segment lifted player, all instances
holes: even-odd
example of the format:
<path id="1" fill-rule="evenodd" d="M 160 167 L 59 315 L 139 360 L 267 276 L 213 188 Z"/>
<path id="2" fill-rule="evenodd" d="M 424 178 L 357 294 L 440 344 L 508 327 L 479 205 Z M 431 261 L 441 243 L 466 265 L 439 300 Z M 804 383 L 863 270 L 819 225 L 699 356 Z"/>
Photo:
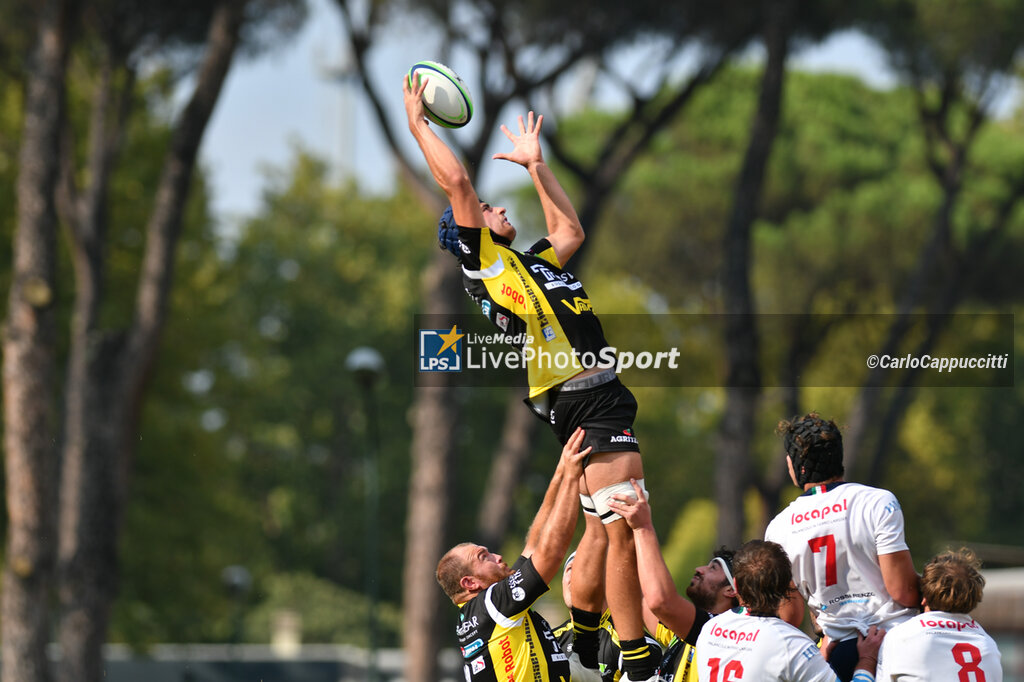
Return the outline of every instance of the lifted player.
<path id="1" fill-rule="evenodd" d="M 587 432 L 586 444 L 593 449 L 580 484 L 581 501 L 588 516 L 587 529 L 579 546 L 573 614 L 577 653 L 586 667 L 597 668 L 598 630 L 605 593 L 619 635 L 629 682 L 653 678 L 659 662 L 644 640 L 641 601 L 632 534 L 625 522 L 607 506 L 615 492 L 631 492 L 630 477 L 644 483 L 638 443 L 632 429 L 637 407 L 635 399 L 610 368 L 584 367 L 568 358 L 596 358 L 608 344 L 580 281 L 563 267 L 584 240 L 584 232 L 573 206 L 543 158 L 539 137 L 544 116 L 518 117 L 518 135 L 503 125 L 500 129 L 513 144 L 512 151 L 492 157 L 519 164 L 528 171 L 538 195 L 546 221 L 547 236 L 522 253 L 510 247 L 517 233 L 503 209 L 480 201 L 464 166 L 428 125 L 422 101 L 426 80 L 416 83 L 403 76 L 404 103 L 410 128 L 434 178 L 451 202 L 439 221 L 439 242 L 460 260 L 466 290 L 500 331 L 532 337 L 536 359 L 527 367 L 530 387 L 528 401 L 539 415 L 549 421 L 561 444 L 581 425 Z M 540 362 L 544 358 L 562 357 L 562 362 Z"/>

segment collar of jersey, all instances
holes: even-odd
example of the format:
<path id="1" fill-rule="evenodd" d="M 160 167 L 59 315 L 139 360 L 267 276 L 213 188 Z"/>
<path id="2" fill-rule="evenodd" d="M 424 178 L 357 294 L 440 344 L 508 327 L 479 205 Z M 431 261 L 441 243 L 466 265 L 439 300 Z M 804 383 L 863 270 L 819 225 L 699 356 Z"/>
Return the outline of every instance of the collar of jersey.
<path id="1" fill-rule="evenodd" d="M 800 496 L 820 495 L 833 490 L 849 482 L 845 481 L 838 481 L 836 482 L 816 485 L 802 493 Z"/>

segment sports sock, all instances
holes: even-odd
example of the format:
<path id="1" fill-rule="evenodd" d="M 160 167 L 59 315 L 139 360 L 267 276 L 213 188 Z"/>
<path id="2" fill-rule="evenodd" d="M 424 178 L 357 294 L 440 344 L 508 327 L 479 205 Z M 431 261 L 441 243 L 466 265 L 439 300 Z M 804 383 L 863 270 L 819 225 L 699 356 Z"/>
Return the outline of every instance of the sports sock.
<path id="1" fill-rule="evenodd" d="M 573 651 L 579 656 L 581 664 L 586 668 L 595 669 L 599 667 L 598 657 L 599 643 L 599 631 L 601 614 L 571 607 L 574 634 Z"/>
<path id="2" fill-rule="evenodd" d="M 645 637 L 632 640 L 620 640 L 620 646 L 622 654 L 624 671 L 629 675 L 629 680 L 646 680 L 655 675 L 660 661 L 651 651 Z"/>

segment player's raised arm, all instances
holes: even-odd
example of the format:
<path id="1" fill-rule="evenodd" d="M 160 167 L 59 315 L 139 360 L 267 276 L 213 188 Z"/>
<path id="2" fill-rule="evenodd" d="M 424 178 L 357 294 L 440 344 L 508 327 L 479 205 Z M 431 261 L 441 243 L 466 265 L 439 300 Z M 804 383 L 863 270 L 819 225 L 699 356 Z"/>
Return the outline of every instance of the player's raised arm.
<path id="1" fill-rule="evenodd" d="M 508 160 L 526 168 L 530 174 L 542 205 L 548 230 L 548 239 L 554 249 L 560 264 L 564 265 L 584 241 L 585 235 L 576 211 L 560 184 L 544 160 L 539 138 L 544 115 L 534 116 L 534 112 L 530 111 L 525 122 L 522 116 L 518 117 L 518 136 L 502 124 L 501 130 L 513 144 L 513 150 L 507 153 L 495 153 L 492 158 Z"/>
<path id="2" fill-rule="evenodd" d="M 418 83 L 412 83 L 408 75 L 403 76 L 404 105 L 406 110 L 409 128 L 417 142 L 426 160 L 432 176 L 447 196 L 452 206 L 454 220 L 459 226 L 480 228 L 485 225 L 478 197 L 465 168 L 452 151 L 432 130 L 424 113 L 423 94 L 427 80 L 416 73 Z"/>
<path id="3" fill-rule="evenodd" d="M 522 555 L 532 558 L 534 567 L 545 582 L 550 582 L 561 567 L 574 532 L 579 511 L 578 482 L 583 470 L 583 461 L 593 448 L 589 447 L 581 450 L 585 434 L 583 428 L 577 428 L 564 447 L 562 454 L 544 501 L 531 527 L 526 548 Z"/>
<path id="4" fill-rule="evenodd" d="M 679 594 L 662 554 L 644 491 L 632 478 L 633 495 L 616 494 L 609 503 L 609 507 L 623 517 L 632 530 L 636 549 L 639 578 L 645 604 L 658 619 L 682 639 L 691 630 L 697 611 L 691 602 Z"/>

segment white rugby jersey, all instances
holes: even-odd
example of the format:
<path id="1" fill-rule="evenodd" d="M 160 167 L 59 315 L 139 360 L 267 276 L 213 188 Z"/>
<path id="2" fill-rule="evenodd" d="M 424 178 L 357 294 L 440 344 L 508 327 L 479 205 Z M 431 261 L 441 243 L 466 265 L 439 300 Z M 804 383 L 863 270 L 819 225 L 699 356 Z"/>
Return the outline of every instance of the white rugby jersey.
<path id="1" fill-rule="evenodd" d="M 699 682 L 837 682 L 836 674 L 825 661 L 815 643 L 803 632 L 778 618 L 748 615 L 744 609 L 735 609 L 723 613 L 709 620 L 702 629 L 696 643 L 696 662 Z"/>
<path id="2" fill-rule="evenodd" d="M 865 633 L 872 624 L 887 629 L 911 617 L 917 611 L 894 602 L 886 589 L 877 557 L 908 549 L 904 535 L 904 519 L 898 502 L 892 492 L 855 483 L 839 482 L 815 486 L 796 499 L 767 526 L 765 539 L 780 544 L 793 562 L 793 582 L 814 613 L 818 624 L 833 641 L 842 641 Z"/>
<path id="3" fill-rule="evenodd" d="M 929 611 L 914 617 L 887 632 L 880 650 L 876 680 L 888 682 L 1003 682 L 1000 654 L 994 641 L 970 615 L 935 611 Z"/>

